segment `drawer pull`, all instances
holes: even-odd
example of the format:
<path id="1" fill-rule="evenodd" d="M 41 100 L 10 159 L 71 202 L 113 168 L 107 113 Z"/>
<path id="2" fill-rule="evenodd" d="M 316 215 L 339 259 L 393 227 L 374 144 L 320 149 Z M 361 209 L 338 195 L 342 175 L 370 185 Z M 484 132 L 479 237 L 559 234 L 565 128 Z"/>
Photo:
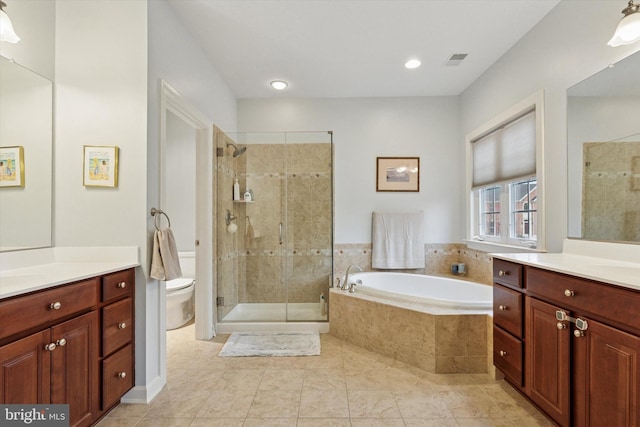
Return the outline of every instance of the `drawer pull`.
<path id="1" fill-rule="evenodd" d="M 565 323 L 559 322 L 557 323 L 557 327 L 559 330 L 566 329 L 567 327 L 567 325 Z"/>
<path id="2" fill-rule="evenodd" d="M 500 356 L 505 357 L 506 357 L 507 353 L 506 351 L 502 351 L 502 350 L 499 352 Z"/>
<path id="3" fill-rule="evenodd" d="M 67 342 L 65 338 L 63 338 L 61 339 L 56 341 L 56 345 L 61 347 L 65 346 Z"/>
<path id="4" fill-rule="evenodd" d="M 51 351 L 55 350 L 56 346 L 56 344 L 54 343 L 49 343 L 44 346 L 44 350 L 47 351 Z"/>
<path id="5" fill-rule="evenodd" d="M 584 336 L 584 331 L 576 329 L 574 331 L 574 336 L 578 338 Z"/>
<path id="6" fill-rule="evenodd" d="M 576 294 L 575 293 L 573 290 L 567 289 L 564 291 L 564 295 L 568 297 L 572 297 Z"/>
<path id="7" fill-rule="evenodd" d="M 126 372 L 119 372 L 117 375 L 118 377 L 122 379 L 126 378 L 127 375 Z"/>
<path id="8" fill-rule="evenodd" d="M 504 277 L 502 276 L 507 276 L 509 275 L 509 271 L 506 271 L 500 270 L 498 273 L 499 276 Z"/>
<path id="9" fill-rule="evenodd" d="M 499 310 L 504 311 L 508 309 L 509 308 L 505 305 L 499 305 Z"/>
<path id="10" fill-rule="evenodd" d="M 59 310 L 61 308 L 62 304 L 58 301 L 55 302 L 50 304 L 50 309 L 57 310 Z"/>
<path id="11" fill-rule="evenodd" d="M 126 286 L 126 282 L 122 281 L 124 282 L 118 282 L 116 286 L 121 289 L 124 289 Z"/>
<path id="12" fill-rule="evenodd" d="M 125 322 L 122 322 L 118 324 L 118 329 L 125 329 L 127 325 L 126 324 Z"/>

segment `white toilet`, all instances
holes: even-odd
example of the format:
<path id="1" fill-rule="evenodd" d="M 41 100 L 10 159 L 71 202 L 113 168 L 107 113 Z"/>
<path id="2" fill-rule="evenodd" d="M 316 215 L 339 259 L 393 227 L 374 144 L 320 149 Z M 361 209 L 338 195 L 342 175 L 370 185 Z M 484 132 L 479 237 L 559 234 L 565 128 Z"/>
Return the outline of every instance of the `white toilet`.
<path id="1" fill-rule="evenodd" d="M 194 301 L 195 281 L 195 252 L 178 252 L 183 277 L 165 282 L 166 288 L 166 329 L 170 330 L 178 328 L 190 321 L 194 317 L 195 311 Z"/>

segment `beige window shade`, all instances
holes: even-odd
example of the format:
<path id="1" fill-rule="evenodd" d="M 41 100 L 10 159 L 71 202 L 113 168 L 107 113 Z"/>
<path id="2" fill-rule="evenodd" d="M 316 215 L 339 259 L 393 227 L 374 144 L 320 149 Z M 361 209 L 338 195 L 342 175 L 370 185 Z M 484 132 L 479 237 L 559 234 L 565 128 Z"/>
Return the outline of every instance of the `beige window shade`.
<path id="1" fill-rule="evenodd" d="M 472 142 L 473 170 L 473 176 L 472 185 L 474 189 L 480 187 L 536 175 L 536 124 L 535 109 L 514 120 L 484 136 Z"/>

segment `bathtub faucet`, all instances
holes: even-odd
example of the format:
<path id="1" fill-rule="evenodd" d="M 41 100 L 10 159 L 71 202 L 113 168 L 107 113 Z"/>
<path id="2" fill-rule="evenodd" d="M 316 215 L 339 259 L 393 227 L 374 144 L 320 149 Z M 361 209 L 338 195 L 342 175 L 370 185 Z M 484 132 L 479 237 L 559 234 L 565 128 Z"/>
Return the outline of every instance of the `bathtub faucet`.
<path id="1" fill-rule="evenodd" d="M 354 264 L 349 266 L 346 271 L 345 277 L 341 288 L 339 289 L 345 290 L 349 289 L 350 285 L 348 281 L 349 275 L 352 268 L 355 268 L 362 273 L 363 269 L 357 265 Z"/>

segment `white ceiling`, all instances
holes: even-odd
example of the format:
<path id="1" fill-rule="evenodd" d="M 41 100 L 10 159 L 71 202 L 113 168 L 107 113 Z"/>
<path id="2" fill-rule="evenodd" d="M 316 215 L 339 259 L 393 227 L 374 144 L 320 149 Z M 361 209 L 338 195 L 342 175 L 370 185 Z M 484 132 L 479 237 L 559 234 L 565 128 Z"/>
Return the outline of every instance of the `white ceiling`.
<path id="1" fill-rule="evenodd" d="M 307 98 L 324 97 L 446 96 L 459 94 L 503 55 L 557 4 L 560 0 L 168 0 L 176 14 L 209 56 L 216 69 L 238 98 L 287 97 Z M 447 61 L 453 53 L 469 53 L 468 57 L 458 66 L 445 66 Z M 268 83 L 276 79 L 286 80 L 290 85 L 287 90 L 278 92 L 270 88 Z M 404 69 L 404 62 L 413 56 L 422 60 L 422 66 L 414 70 Z"/>

